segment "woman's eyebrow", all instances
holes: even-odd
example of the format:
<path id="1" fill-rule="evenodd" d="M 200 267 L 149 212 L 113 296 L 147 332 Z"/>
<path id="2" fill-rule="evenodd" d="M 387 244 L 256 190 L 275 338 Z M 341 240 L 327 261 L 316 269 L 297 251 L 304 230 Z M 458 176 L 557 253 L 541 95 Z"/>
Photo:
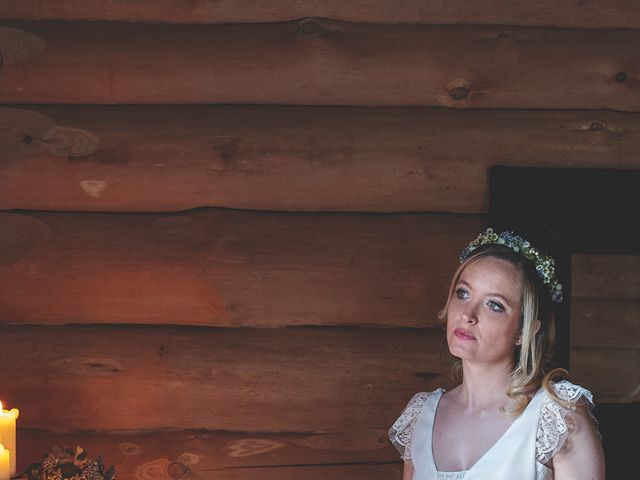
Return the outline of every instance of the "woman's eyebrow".
<path id="1" fill-rule="evenodd" d="M 510 300 L 502 294 L 494 292 L 490 292 L 488 295 L 493 297 L 497 297 L 501 299 L 502 301 L 510 306 L 513 306 L 513 301 Z M 472 289 L 471 285 L 463 279 L 460 278 L 456 284 L 456 286 L 460 285 L 464 285 L 470 289 Z"/>

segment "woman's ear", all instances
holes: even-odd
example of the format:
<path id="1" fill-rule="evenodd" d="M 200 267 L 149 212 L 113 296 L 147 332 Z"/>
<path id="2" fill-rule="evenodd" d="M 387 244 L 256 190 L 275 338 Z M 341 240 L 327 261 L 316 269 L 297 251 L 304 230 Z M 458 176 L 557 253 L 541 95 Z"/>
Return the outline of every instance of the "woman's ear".
<path id="1" fill-rule="evenodd" d="M 537 333 L 541 327 L 541 321 L 537 319 L 534 321 L 533 330 L 534 330 L 533 333 L 534 335 L 537 334 Z"/>

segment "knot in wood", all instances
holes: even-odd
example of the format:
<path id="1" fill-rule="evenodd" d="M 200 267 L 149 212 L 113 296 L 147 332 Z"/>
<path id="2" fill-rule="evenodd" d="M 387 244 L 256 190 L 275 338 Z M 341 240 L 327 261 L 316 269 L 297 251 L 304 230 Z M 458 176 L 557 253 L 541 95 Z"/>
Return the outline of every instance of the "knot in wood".
<path id="1" fill-rule="evenodd" d="M 599 131 L 604 130 L 604 125 L 599 121 L 593 121 L 590 126 L 591 131 Z"/>
<path id="2" fill-rule="evenodd" d="M 505 31 L 498 33 L 497 37 L 501 39 L 507 39 L 511 37 L 511 32 Z"/>
<path id="3" fill-rule="evenodd" d="M 129 442 L 124 442 L 119 445 L 119 449 L 122 454 L 129 456 L 135 455 L 139 453 L 140 453 L 140 449 L 137 444 L 136 444 Z"/>
<path id="4" fill-rule="evenodd" d="M 615 76 L 614 77 L 616 82 L 620 83 L 624 83 L 627 79 L 627 73 L 625 72 L 617 72 Z"/>
<path id="5" fill-rule="evenodd" d="M 177 461 L 175 461 L 170 463 L 167 467 L 167 472 L 170 477 L 177 480 L 181 478 L 187 473 L 188 469 L 184 463 Z"/>
<path id="6" fill-rule="evenodd" d="M 42 52 L 46 49 L 46 44 L 43 39 L 30 32 L 14 28 L 0 26 L 0 45 L 2 45 L 2 64 L 11 64 L 24 61 Z"/>
<path id="7" fill-rule="evenodd" d="M 460 86 L 452 88 L 449 92 L 449 94 L 453 99 L 457 100 L 461 100 L 469 96 L 470 92 L 470 90 L 466 87 Z"/>
<path id="8" fill-rule="evenodd" d="M 306 35 L 313 35 L 319 33 L 322 29 L 321 24 L 315 19 L 311 18 L 309 19 L 305 19 L 301 21 L 298 25 L 297 29 L 298 33 Z"/>

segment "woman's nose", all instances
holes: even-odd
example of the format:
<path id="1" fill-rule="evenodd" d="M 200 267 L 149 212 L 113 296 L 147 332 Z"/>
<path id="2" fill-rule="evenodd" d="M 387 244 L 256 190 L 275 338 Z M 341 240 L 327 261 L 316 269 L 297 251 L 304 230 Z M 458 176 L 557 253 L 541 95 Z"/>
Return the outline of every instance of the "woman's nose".
<path id="1" fill-rule="evenodd" d="M 462 317 L 465 322 L 467 323 L 471 323 L 475 324 L 477 321 L 477 317 L 475 309 L 472 305 L 468 305 L 464 310 L 462 313 Z"/>

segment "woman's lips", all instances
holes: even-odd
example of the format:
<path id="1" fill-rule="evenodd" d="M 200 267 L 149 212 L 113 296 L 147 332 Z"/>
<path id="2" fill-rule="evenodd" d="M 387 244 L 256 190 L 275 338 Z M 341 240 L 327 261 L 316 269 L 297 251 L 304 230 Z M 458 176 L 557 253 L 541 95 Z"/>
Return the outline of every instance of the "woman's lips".
<path id="1" fill-rule="evenodd" d="M 475 340 L 475 337 L 467 330 L 459 328 L 456 328 L 453 333 L 458 339 L 465 340 Z"/>

